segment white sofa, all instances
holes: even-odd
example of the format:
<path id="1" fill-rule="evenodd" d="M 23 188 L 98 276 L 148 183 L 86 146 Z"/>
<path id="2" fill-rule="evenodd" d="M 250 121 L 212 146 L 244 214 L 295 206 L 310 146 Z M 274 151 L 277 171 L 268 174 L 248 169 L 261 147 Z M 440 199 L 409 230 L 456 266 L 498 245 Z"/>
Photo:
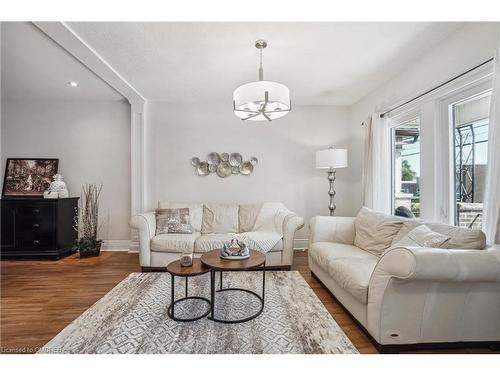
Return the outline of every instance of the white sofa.
<path id="1" fill-rule="evenodd" d="M 222 247 L 224 243 L 234 238 L 234 233 L 213 233 L 205 234 L 201 233 L 203 217 L 203 203 L 185 203 L 159 202 L 158 208 L 181 208 L 186 207 L 190 208 L 191 224 L 194 230 L 193 234 L 175 234 L 171 233 L 156 235 L 156 219 L 154 211 L 133 216 L 130 220 L 131 227 L 139 231 L 140 264 L 143 271 L 164 269 L 171 261 L 179 259 L 182 252 L 188 251 L 193 253 L 195 257 L 199 257 L 205 252 Z M 304 226 L 303 218 L 288 210 L 280 204 L 272 203 L 265 203 L 257 205 L 236 205 L 236 210 L 229 210 L 239 216 L 235 219 L 242 229 L 244 220 L 246 229 L 238 234 L 246 236 L 250 241 L 250 247 L 260 251 L 259 245 L 265 242 L 268 234 L 276 238 L 276 233 L 279 233 L 279 239 L 270 250 L 266 252 L 266 267 L 290 268 L 293 261 L 293 248 L 295 232 Z M 253 228 L 256 224 L 260 213 L 262 213 L 262 207 L 281 207 L 278 215 L 277 211 L 275 222 L 276 228 L 273 233 L 264 231 L 260 228 Z M 245 207 L 247 215 L 243 215 L 241 207 Z"/>
<path id="2" fill-rule="evenodd" d="M 480 346 L 486 345 L 498 347 L 500 340 L 500 247 L 491 247 L 483 250 L 451 249 L 398 246 L 391 248 L 379 257 L 354 245 L 356 233 L 354 217 L 318 217 L 310 220 L 309 267 L 315 277 L 322 283 L 359 323 L 381 352 L 388 352 L 427 347 Z M 458 228 L 436 224 L 443 228 Z"/>

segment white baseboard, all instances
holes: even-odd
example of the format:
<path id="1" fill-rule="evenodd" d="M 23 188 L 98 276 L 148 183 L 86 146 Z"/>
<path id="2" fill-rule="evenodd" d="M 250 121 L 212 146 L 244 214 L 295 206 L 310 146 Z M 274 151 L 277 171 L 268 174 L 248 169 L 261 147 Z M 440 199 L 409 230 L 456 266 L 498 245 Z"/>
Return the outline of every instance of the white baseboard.
<path id="1" fill-rule="evenodd" d="M 309 240 L 307 239 L 294 239 L 294 250 L 303 250 L 307 249 Z"/>
<path id="2" fill-rule="evenodd" d="M 102 243 L 101 250 L 104 251 L 129 251 L 131 243 L 131 241 L 129 240 L 104 240 L 103 245 Z"/>

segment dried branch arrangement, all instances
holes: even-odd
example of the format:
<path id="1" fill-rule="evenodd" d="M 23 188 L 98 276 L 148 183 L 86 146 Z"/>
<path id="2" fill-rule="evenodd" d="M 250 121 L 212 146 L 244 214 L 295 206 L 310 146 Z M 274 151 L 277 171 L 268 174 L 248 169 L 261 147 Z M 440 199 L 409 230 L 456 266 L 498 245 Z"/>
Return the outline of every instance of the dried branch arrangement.
<path id="1" fill-rule="evenodd" d="M 78 232 L 79 239 L 74 248 L 80 251 L 81 256 L 83 251 L 90 249 L 100 250 L 101 240 L 97 240 L 97 235 L 99 227 L 98 221 L 99 205 L 99 199 L 102 188 L 102 184 L 98 187 L 95 183 L 82 185 L 82 196 L 80 200 L 77 216 L 75 219 L 75 228 Z"/>

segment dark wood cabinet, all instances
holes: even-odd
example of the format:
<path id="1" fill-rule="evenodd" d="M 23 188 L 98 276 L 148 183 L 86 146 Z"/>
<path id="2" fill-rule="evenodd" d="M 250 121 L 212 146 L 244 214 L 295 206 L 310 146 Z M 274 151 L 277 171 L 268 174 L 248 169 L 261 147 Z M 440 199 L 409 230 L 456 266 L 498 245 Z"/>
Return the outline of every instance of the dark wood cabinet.
<path id="1" fill-rule="evenodd" d="M 73 253 L 72 247 L 77 238 L 77 232 L 74 228 L 75 223 L 74 219 L 77 211 L 78 198 L 45 199 L 41 198 L 16 198 L 2 197 L 1 202 L 1 259 L 42 258 L 58 259 L 63 256 Z"/>

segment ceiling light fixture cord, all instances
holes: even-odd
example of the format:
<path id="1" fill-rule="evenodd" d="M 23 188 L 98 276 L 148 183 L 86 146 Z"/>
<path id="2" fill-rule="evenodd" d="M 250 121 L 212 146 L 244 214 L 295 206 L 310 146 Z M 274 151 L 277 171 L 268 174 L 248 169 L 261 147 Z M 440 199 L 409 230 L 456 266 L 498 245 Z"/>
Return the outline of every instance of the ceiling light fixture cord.
<path id="1" fill-rule="evenodd" d="M 260 59 L 259 76 L 259 81 L 262 81 L 263 79 L 263 73 L 262 56 L 263 52 L 262 49 L 259 49 L 260 53 Z"/>

